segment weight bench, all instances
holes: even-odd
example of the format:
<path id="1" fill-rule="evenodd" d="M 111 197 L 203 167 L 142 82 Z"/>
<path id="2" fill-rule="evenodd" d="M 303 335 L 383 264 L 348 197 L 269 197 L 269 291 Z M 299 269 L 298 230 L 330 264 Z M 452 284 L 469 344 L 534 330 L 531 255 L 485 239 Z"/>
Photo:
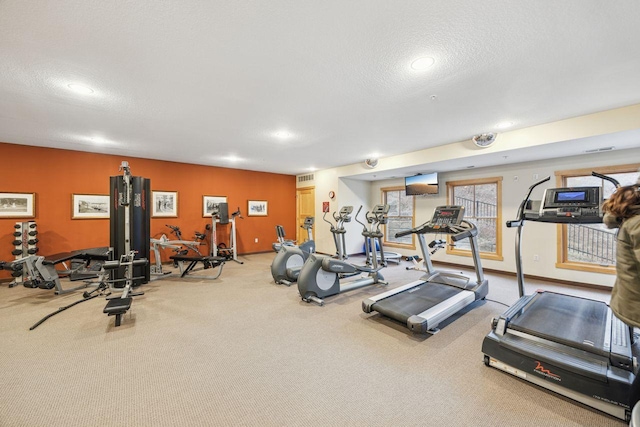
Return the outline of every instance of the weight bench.
<path id="1" fill-rule="evenodd" d="M 203 263 L 203 269 L 213 268 L 217 267 L 219 268 L 215 276 L 191 276 L 194 278 L 215 280 L 221 275 L 223 267 L 227 258 L 214 256 L 196 256 L 176 255 L 169 258 L 178 263 L 181 273 L 181 278 L 185 278 L 191 271 L 199 271 L 194 269 L 199 262 Z M 184 268 L 182 263 L 189 262 L 188 266 Z"/>
<path id="2" fill-rule="evenodd" d="M 115 316 L 115 326 L 117 327 L 121 325 L 121 319 L 122 315 L 126 313 L 131 307 L 132 298 L 128 297 L 124 298 L 120 297 L 109 300 L 103 311 L 105 313 L 109 316 Z"/>

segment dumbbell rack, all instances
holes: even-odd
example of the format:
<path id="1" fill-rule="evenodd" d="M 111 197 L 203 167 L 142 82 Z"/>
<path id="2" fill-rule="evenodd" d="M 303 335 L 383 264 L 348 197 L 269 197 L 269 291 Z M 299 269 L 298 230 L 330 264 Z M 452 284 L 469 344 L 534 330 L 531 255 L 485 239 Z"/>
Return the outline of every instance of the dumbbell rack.
<path id="1" fill-rule="evenodd" d="M 15 230 L 13 234 L 14 238 L 13 244 L 14 248 L 12 252 L 16 260 L 18 260 L 30 255 L 35 255 L 39 250 L 37 246 L 38 240 L 37 236 L 38 232 L 35 220 L 26 222 L 16 222 L 15 226 Z M 29 271 L 26 268 L 22 270 L 22 274 L 13 277 L 14 279 L 9 286 L 12 287 L 23 283 Z M 17 275 L 20 272 L 16 272 Z"/>

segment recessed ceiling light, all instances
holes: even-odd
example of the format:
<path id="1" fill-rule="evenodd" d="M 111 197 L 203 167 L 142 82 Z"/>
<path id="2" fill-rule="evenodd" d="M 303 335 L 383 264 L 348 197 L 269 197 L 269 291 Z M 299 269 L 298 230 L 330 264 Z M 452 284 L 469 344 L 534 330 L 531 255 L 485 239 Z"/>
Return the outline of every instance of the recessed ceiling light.
<path id="1" fill-rule="evenodd" d="M 317 170 L 317 168 L 315 167 L 310 167 L 306 169 L 309 170 L 307 171 L 313 172 Z"/>
<path id="2" fill-rule="evenodd" d="M 513 122 L 507 121 L 499 123 L 495 126 L 495 127 L 499 129 L 504 129 L 512 126 L 513 124 Z"/>
<path id="3" fill-rule="evenodd" d="M 431 67 L 435 62 L 435 59 L 431 57 L 423 57 L 415 60 L 411 63 L 411 68 L 418 71 L 427 69 Z"/>
<path id="4" fill-rule="evenodd" d="M 68 88 L 72 90 L 77 93 L 86 95 L 94 93 L 94 90 L 86 86 L 85 86 L 78 84 L 68 84 Z"/>
<path id="5" fill-rule="evenodd" d="M 230 162 L 237 162 L 242 161 L 242 159 L 234 155 L 230 155 L 222 158 L 224 159 L 223 160 Z"/>
<path id="6" fill-rule="evenodd" d="M 288 139 L 292 137 L 292 134 L 289 132 L 285 130 L 283 130 L 275 132 L 274 136 L 280 139 Z"/>

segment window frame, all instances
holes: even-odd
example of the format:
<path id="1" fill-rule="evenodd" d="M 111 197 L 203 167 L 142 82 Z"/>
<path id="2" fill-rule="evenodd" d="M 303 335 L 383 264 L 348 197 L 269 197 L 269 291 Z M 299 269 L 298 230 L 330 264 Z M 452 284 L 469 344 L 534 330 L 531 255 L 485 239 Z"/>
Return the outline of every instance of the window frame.
<path id="1" fill-rule="evenodd" d="M 616 275 L 616 265 L 604 266 L 586 262 L 572 261 L 568 261 L 568 229 L 567 224 L 557 224 L 557 255 L 555 267 L 561 269 Z M 555 174 L 557 187 L 567 187 L 567 178 L 583 176 L 589 176 L 594 171 L 606 175 L 618 173 L 630 173 L 637 172 L 640 165 L 640 163 L 631 164 L 577 169 L 556 171 Z"/>
<path id="2" fill-rule="evenodd" d="M 457 186 L 479 185 L 488 184 L 496 184 L 497 188 L 496 195 L 497 202 L 496 211 L 496 252 L 484 252 L 480 251 L 480 257 L 483 259 L 501 261 L 505 260 L 502 254 L 502 185 L 503 177 L 493 177 L 451 181 L 446 182 L 447 193 L 446 197 L 447 203 L 452 204 L 453 192 L 453 188 Z M 446 253 L 450 255 L 466 256 L 471 257 L 471 251 L 466 249 L 458 249 L 451 246 L 452 242 L 450 236 L 447 236 L 447 242 Z"/>
<path id="3" fill-rule="evenodd" d="M 383 238 L 382 243 L 384 247 L 390 247 L 402 249 L 414 250 L 416 249 L 415 238 L 415 234 L 411 234 L 412 244 L 404 244 L 395 242 L 391 242 L 387 241 L 387 226 L 383 224 Z M 407 189 L 403 186 L 395 186 L 391 187 L 386 187 L 380 188 L 381 194 L 382 203 L 385 204 L 387 203 L 387 192 L 394 191 L 404 191 Z M 412 218 L 411 227 L 415 228 L 416 207 L 415 208 L 416 203 L 415 196 L 405 196 L 406 197 L 413 197 L 412 208 Z"/>

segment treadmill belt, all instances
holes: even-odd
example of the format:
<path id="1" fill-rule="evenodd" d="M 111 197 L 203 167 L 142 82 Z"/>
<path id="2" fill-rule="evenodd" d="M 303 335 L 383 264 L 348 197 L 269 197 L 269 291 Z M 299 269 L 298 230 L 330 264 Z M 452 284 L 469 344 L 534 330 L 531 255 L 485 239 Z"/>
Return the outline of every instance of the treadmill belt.
<path id="1" fill-rule="evenodd" d="M 607 353 L 609 348 L 604 348 L 606 320 L 609 308 L 605 303 L 567 295 L 546 292 L 542 292 L 524 309 L 522 313 L 511 321 L 509 325 L 512 329 L 588 351 L 600 354 Z"/>
<path id="2" fill-rule="evenodd" d="M 401 322 L 406 323 L 408 318 L 418 314 L 448 299 L 462 291 L 462 289 L 436 283 L 426 282 L 422 284 L 395 295 L 384 299 L 373 304 L 371 308 L 381 314 Z"/>

